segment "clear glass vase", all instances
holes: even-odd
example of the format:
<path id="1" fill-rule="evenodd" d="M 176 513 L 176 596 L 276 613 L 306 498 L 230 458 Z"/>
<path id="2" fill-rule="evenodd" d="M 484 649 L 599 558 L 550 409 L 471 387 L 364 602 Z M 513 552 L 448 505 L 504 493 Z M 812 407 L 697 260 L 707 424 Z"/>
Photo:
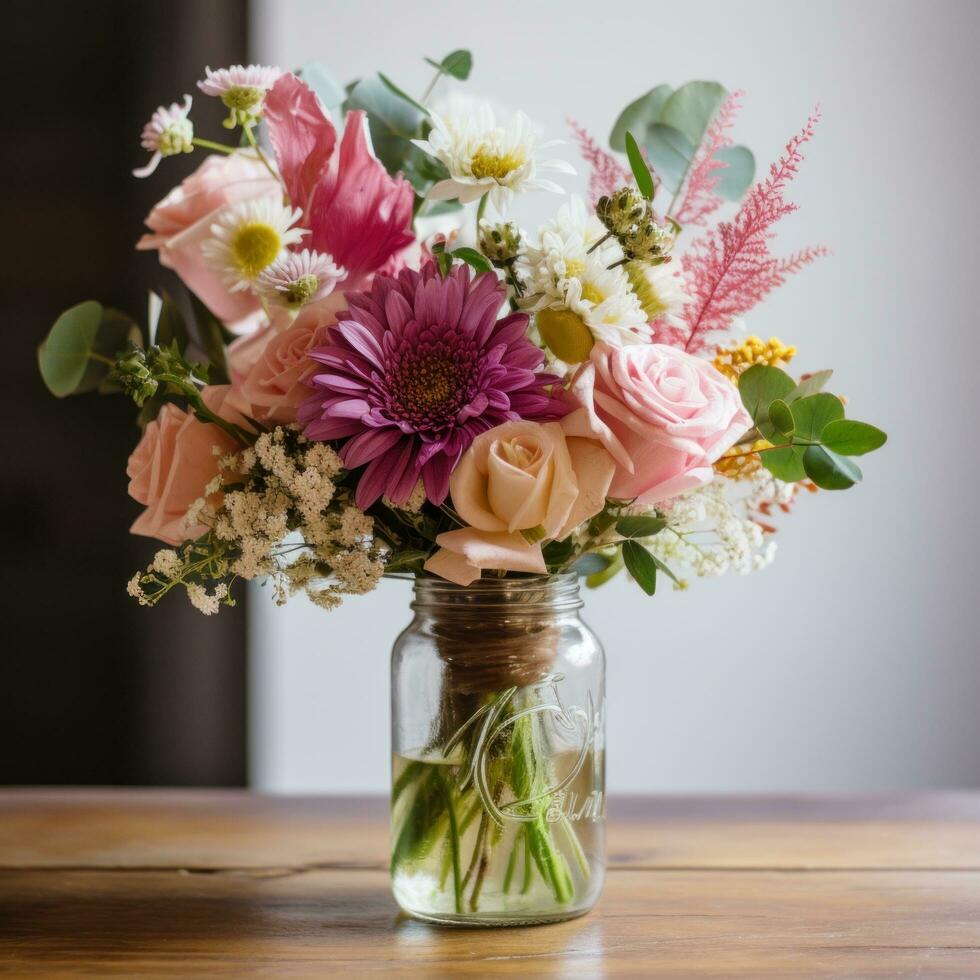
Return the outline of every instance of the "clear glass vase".
<path id="1" fill-rule="evenodd" d="M 497 926 L 553 922 L 584 914 L 596 902 L 603 883 L 605 850 L 604 741 L 604 654 L 596 637 L 580 618 L 578 579 L 565 576 L 481 580 L 463 588 L 439 579 L 420 578 L 415 583 L 414 619 L 394 644 L 392 663 L 392 882 L 396 901 L 411 916 L 444 924 Z"/>

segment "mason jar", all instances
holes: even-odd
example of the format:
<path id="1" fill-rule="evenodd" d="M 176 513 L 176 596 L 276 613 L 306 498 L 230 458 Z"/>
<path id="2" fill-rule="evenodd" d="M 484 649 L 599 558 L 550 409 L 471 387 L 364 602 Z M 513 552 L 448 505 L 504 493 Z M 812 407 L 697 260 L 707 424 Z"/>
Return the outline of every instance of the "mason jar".
<path id="1" fill-rule="evenodd" d="M 602 645 L 578 615 L 582 604 L 575 575 L 481 579 L 464 588 L 436 578 L 417 578 L 414 589 L 414 618 L 395 643 L 392 659 L 392 881 L 395 898 L 403 910 L 419 919 L 445 924 L 499 926 L 555 922 L 581 915 L 593 907 L 603 884 L 605 849 L 604 739 L 605 667 Z"/>

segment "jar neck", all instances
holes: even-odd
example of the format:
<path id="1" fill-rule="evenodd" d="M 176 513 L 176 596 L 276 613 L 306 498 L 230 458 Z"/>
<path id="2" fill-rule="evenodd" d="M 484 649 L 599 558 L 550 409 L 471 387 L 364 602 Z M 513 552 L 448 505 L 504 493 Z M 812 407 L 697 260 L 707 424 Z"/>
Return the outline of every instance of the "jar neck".
<path id="1" fill-rule="evenodd" d="M 530 576 L 522 578 L 482 578 L 465 587 L 437 578 L 419 577 L 415 579 L 412 608 L 418 616 L 443 621 L 470 621 L 484 624 L 555 620 L 576 614 L 583 604 L 579 590 L 579 578 L 575 575 L 567 573 L 553 576 Z"/>

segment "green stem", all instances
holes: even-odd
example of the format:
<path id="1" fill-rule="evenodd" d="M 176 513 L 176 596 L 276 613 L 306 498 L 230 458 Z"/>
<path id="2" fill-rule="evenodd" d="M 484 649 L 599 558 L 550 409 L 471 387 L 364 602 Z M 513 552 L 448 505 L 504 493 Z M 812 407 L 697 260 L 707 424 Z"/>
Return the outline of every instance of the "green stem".
<path id="1" fill-rule="evenodd" d="M 476 213 L 476 242 L 479 243 L 480 229 L 481 222 L 485 214 L 488 201 L 489 194 L 487 193 L 480 198 Z"/>
<path id="2" fill-rule="evenodd" d="M 206 139 L 196 137 L 191 140 L 193 145 L 199 147 L 209 149 L 227 154 L 235 153 L 237 148 L 231 146 Z"/>
<path id="3" fill-rule="evenodd" d="M 447 811 L 449 824 L 449 833 L 454 886 L 455 908 L 458 914 L 463 914 L 463 888 L 460 875 L 460 843 L 455 808 L 453 802 L 450 788 L 441 772 L 437 772 L 438 782 L 443 795 Z"/>
<path id="4" fill-rule="evenodd" d="M 440 68 L 435 75 L 425 90 L 419 102 L 425 107 L 427 101 L 432 94 L 437 84 L 444 73 L 442 69 Z"/>
<path id="5" fill-rule="evenodd" d="M 520 844 L 522 839 L 520 831 L 515 834 L 513 844 L 506 868 L 502 886 L 503 894 L 509 893 L 516 865 L 516 861 Z"/>
<path id="6" fill-rule="evenodd" d="M 531 853 L 528 838 L 528 825 L 524 825 L 521 829 L 524 840 L 524 869 L 521 890 L 522 895 L 526 894 L 530 890 L 532 867 L 531 860 Z"/>
<path id="7" fill-rule="evenodd" d="M 275 180 L 282 186 L 285 194 L 285 188 L 278 172 L 274 169 L 256 140 L 251 126 L 245 126 L 244 131 L 247 139 L 250 145 L 255 151 L 263 164 Z"/>
<path id="8" fill-rule="evenodd" d="M 251 446 L 254 440 L 252 436 L 235 424 L 231 423 L 212 412 L 203 401 L 200 393 L 195 386 L 179 376 L 170 374 L 160 374 L 159 379 L 177 388 L 187 399 L 199 420 L 215 424 L 246 446 Z"/>

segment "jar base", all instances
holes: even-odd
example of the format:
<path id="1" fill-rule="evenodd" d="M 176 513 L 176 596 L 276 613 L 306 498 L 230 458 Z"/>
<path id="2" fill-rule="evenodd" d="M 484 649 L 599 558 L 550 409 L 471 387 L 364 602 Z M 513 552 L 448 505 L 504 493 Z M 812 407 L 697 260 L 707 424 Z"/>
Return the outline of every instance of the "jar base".
<path id="1" fill-rule="evenodd" d="M 452 928 L 484 928 L 525 927 L 555 924 L 584 916 L 591 911 L 591 907 L 575 909 L 554 913 L 543 913 L 538 915 L 526 912 L 509 915 L 505 913 L 496 913 L 476 914 L 428 913 L 402 907 L 404 913 L 414 919 L 433 925 Z"/>

